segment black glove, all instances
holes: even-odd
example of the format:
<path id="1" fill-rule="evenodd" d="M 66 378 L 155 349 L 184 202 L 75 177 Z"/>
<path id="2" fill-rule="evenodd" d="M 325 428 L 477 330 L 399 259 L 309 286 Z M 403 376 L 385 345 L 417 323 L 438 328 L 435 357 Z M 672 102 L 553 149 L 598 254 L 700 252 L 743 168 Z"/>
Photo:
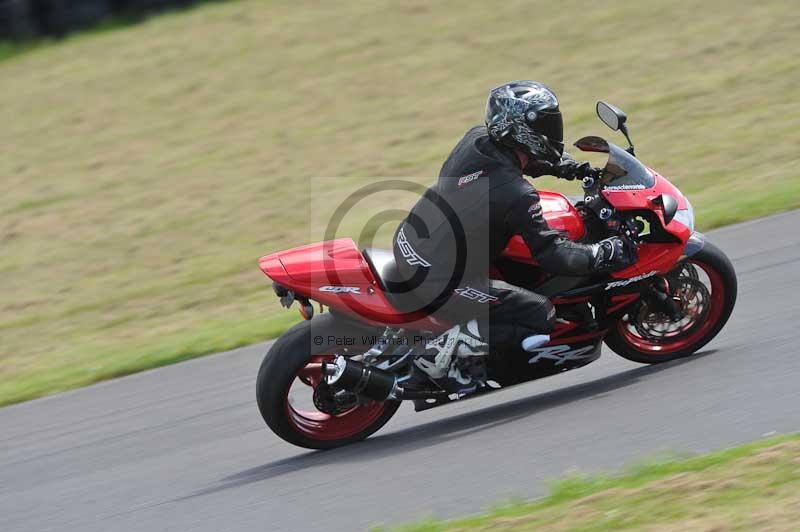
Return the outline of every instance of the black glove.
<path id="1" fill-rule="evenodd" d="M 615 236 L 603 240 L 593 245 L 595 252 L 595 256 L 594 269 L 599 272 L 610 272 L 624 269 L 638 261 L 637 245 L 627 237 Z"/>
<path id="2" fill-rule="evenodd" d="M 539 177 L 545 175 L 554 175 L 555 166 L 549 162 L 531 158 L 523 169 L 523 173 L 533 178 Z"/>
<path id="3" fill-rule="evenodd" d="M 561 161 L 553 168 L 553 175 L 560 178 L 568 180 L 582 179 L 584 177 L 590 174 L 592 170 L 591 165 L 587 162 L 579 163 L 575 160 L 567 153 L 565 152 L 562 157 Z"/>

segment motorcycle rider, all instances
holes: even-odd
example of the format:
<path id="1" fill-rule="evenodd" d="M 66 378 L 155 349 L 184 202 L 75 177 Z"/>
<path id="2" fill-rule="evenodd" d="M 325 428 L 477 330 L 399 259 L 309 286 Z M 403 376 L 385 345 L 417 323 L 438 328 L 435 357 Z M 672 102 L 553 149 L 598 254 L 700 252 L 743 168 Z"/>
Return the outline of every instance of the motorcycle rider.
<path id="1" fill-rule="evenodd" d="M 458 369 L 457 358 L 488 353 L 488 344 L 533 350 L 547 342 L 555 321 L 555 308 L 546 297 L 501 281 L 489 279 L 490 269 L 513 235 L 520 234 L 543 270 L 561 275 L 592 275 L 623 269 L 637 260 L 634 243 L 622 237 L 612 237 L 594 244 L 577 244 L 550 228 L 544 218 L 537 191 L 522 175 L 536 177 L 547 174 L 570 180 L 586 176 L 591 170 L 589 163 L 578 163 L 564 151 L 562 118 L 556 94 L 539 82 L 522 80 L 503 84 L 491 90 L 486 104 L 485 125 L 472 127 L 454 148 L 442 167 L 437 181 L 419 200 L 395 232 L 393 250 L 399 271 L 411 284 L 413 296 L 435 311 L 435 315 L 457 324 L 427 345 L 424 354 L 416 359 L 417 367 L 452 391 L 464 391 L 478 385 Z"/>

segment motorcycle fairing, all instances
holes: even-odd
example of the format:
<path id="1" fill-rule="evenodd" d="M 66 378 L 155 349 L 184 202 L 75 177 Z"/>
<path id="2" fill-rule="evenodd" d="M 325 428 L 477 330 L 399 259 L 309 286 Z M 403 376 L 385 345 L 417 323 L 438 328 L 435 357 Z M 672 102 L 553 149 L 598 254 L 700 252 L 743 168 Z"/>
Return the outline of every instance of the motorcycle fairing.
<path id="1" fill-rule="evenodd" d="M 707 241 L 707 237 L 702 233 L 695 231 L 693 231 L 687 243 L 679 260 L 683 260 L 694 255 L 703 249 Z"/>
<path id="2" fill-rule="evenodd" d="M 380 288 L 374 275 L 359 249 L 351 238 L 342 238 L 295 248 L 265 256 L 259 259 L 259 267 L 272 280 L 286 288 L 338 311 L 374 325 L 406 324 L 433 331 L 443 330 L 446 325 L 426 316 L 410 316 L 397 311 Z"/>
<path id="3" fill-rule="evenodd" d="M 577 140 L 574 145 L 582 151 L 608 154 L 608 159 L 601 178 L 591 191 L 600 188 L 600 194 L 616 211 L 647 211 L 655 213 L 660 224 L 681 243 L 685 244 L 692 230 L 674 219 L 665 224 L 664 215 L 659 203 L 660 195 L 669 195 L 676 200 L 678 209 L 686 209 L 690 206 L 679 189 L 651 168 L 646 166 L 628 151 L 600 137 L 588 136 Z"/>
<path id="4" fill-rule="evenodd" d="M 678 240 L 685 243 L 691 234 L 692 230 L 673 218 L 669 223 L 665 223 L 663 210 L 659 206 L 659 196 L 664 195 L 672 196 L 677 202 L 679 210 L 688 209 L 688 203 L 685 197 L 674 185 L 658 173 L 651 170 L 656 183 L 651 188 L 639 190 L 607 190 L 600 191 L 604 198 L 618 211 L 651 211 L 656 215 L 661 226 Z"/>

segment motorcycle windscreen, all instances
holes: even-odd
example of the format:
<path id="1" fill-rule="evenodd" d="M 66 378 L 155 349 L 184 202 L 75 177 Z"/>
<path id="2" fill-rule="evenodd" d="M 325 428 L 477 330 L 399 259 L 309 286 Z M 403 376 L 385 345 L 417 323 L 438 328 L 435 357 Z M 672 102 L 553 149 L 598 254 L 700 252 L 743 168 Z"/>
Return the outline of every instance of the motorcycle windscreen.
<path id="1" fill-rule="evenodd" d="M 581 151 L 608 153 L 608 158 L 603 171 L 602 179 L 606 190 L 640 190 L 653 188 L 656 183 L 655 175 L 635 157 L 622 148 L 611 143 L 600 137 L 590 136 L 578 140 L 575 144 Z"/>

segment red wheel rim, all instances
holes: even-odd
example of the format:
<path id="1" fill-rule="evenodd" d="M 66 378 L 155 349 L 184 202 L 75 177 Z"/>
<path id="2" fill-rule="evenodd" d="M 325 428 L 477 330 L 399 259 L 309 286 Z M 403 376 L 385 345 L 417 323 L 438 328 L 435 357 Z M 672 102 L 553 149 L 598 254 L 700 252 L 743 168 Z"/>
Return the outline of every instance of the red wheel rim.
<path id="1" fill-rule="evenodd" d="M 292 385 L 297 382 L 303 383 L 310 397 L 313 393 L 313 388 L 322 380 L 321 365 L 322 361 L 332 361 L 335 355 L 332 353 L 313 356 L 296 374 L 295 379 L 287 385 L 285 404 L 288 419 L 297 431 L 310 438 L 317 440 L 335 440 L 351 437 L 365 430 L 375 422 L 385 411 L 388 405 L 384 402 L 372 401 L 358 406 L 336 415 L 327 414 L 314 408 L 306 408 L 293 405 L 289 394 L 293 389 Z"/>
<path id="2" fill-rule="evenodd" d="M 690 264 L 703 271 L 708 278 L 710 294 L 708 315 L 702 325 L 692 330 L 687 334 L 675 337 L 671 342 L 654 342 L 637 335 L 624 320 L 618 320 L 618 331 L 627 343 L 639 351 L 652 355 L 669 355 L 690 347 L 703 339 L 716 325 L 722 316 L 725 305 L 725 287 L 722 277 L 710 264 L 694 261 L 689 261 Z"/>

